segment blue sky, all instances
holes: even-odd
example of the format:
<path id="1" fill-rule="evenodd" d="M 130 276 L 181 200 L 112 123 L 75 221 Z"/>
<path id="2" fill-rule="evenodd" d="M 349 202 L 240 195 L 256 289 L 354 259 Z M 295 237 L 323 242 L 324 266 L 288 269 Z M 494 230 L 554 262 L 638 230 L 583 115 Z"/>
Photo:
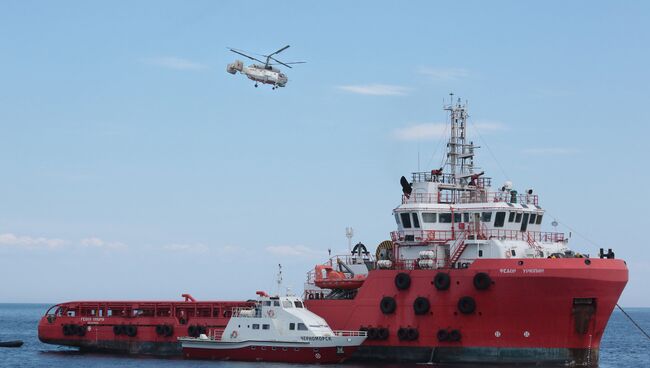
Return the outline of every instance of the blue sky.
<path id="1" fill-rule="evenodd" d="M 426 169 L 440 166 L 440 125 L 446 119 L 441 104 L 451 90 L 469 102 L 474 139 L 482 148 L 477 161 L 498 184 L 510 179 L 518 189 L 534 188 L 547 212 L 546 227 L 557 218 L 560 231 L 572 232 L 572 248 L 594 255 L 599 247 L 612 247 L 630 266 L 630 281 L 621 300 L 623 306 L 650 306 L 646 283 L 650 276 L 650 258 L 643 231 L 649 224 L 648 133 L 650 10 L 646 2 L 450 2 L 215 2 L 211 1 L 59 2 L 8 1 L 0 4 L 0 173 L 0 278 L 13 281 L 0 283 L 0 302 L 54 302 L 72 299 L 174 299 L 189 291 L 199 299 L 238 299 L 250 297 L 256 289 L 273 289 L 277 262 L 284 264 L 285 284 L 301 291 L 305 272 L 327 257 L 327 249 L 345 250 L 344 227 L 353 226 L 356 239 L 374 248 L 394 227 L 391 211 L 400 199 L 399 177 L 420 167 Z M 256 88 L 242 76 L 226 74 L 225 65 L 235 59 L 228 46 L 259 53 L 270 52 L 290 43 L 281 60 L 308 60 L 288 72 L 289 84 L 284 89 Z"/>

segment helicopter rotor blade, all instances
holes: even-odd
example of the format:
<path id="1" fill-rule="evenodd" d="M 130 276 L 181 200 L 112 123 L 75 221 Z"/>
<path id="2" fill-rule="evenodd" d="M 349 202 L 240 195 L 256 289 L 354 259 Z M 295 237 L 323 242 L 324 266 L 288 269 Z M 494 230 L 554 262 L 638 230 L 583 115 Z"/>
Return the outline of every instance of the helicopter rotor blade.
<path id="1" fill-rule="evenodd" d="M 268 55 L 267 56 L 267 57 L 271 57 L 273 55 L 278 54 L 283 51 L 290 47 L 290 45 L 286 45 L 286 46 L 276 51 L 275 52 Z"/>
<path id="2" fill-rule="evenodd" d="M 265 62 L 253 57 L 243 53 L 237 50 L 230 48 L 229 49 L 229 50 L 235 53 L 243 56 L 247 58 L 261 63 L 265 63 Z"/>
<path id="3" fill-rule="evenodd" d="M 269 57 L 270 59 L 275 61 L 277 63 L 285 66 L 289 68 L 293 68 L 291 66 L 286 63 L 280 61 L 270 56 Z"/>

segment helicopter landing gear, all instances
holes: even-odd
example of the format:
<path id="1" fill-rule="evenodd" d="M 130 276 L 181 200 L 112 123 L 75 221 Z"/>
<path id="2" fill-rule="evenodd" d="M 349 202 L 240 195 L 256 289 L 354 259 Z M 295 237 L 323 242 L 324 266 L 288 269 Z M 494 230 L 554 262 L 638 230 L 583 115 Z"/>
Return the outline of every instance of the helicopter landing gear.
<path id="1" fill-rule="evenodd" d="M 258 86 L 258 85 L 256 82 L 254 86 L 256 89 Z"/>

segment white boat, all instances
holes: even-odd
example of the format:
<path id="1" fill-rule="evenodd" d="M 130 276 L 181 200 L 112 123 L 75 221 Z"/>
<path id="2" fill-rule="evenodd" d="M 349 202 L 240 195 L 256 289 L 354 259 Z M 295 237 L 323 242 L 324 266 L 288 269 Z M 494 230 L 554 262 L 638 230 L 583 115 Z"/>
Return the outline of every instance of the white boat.
<path id="1" fill-rule="evenodd" d="M 301 299 L 294 296 L 272 297 L 264 292 L 257 291 L 259 298 L 253 307 L 243 307 L 233 308 L 232 315 L 225 329 L 209 329 L 198 337 L 179 337 L 184 357 L 190 359 L 228 360 L 245 361 L 265 361 L 295 363 L 339 363 L 344 361 L 363 343 L 367 336 L 366 331 L 333 331 L 324 319 L 306 309 Z"/>

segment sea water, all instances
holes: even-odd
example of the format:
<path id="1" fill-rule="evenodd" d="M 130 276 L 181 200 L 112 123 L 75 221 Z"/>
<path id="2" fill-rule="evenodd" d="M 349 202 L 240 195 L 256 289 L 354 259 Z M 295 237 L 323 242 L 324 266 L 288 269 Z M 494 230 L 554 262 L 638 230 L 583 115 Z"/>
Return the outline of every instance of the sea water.
<path id="1" fill-rule="evenodd" d="M 108 367 L 226 367 L 230 368 L 273 367 L 293 368 L 302 366 L 293 364 L 281 364 L 202 361 L 187 361 L 180 358 L 160 358 L 88 353 L 80 353 L 76 349 L 44 344 L 37 339 L 37 323 L 49 306 L 41 304 L 0 304 L 0 341 L 13 340 L 23 340 L 25 344 L 20 348 L 0 348 L 0 367 L 51 367 L 55 368 Z M 650 367 L 650 341 L 617 309 L 611 317 L 601 344 L 600 359 L 600 367 L 605 368 L 632 367 Z M 631 308 L 625 310 L 641 327 L 650 333 L 650 308 Z M 347 367 L 374 367 L 378 364 L 354 364 L 341 365 Z M 415 364 L 391 364 L 382 367 L 422 366 Z"/>

